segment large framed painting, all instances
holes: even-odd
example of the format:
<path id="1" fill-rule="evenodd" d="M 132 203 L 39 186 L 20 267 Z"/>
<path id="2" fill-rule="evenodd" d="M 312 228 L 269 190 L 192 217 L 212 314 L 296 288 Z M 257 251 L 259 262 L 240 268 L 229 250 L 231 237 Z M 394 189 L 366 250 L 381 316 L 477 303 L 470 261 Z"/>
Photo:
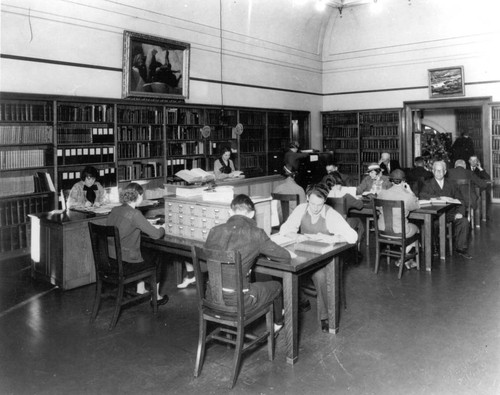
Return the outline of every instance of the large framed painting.
<path id="1" fill-rule="evenodd" d="M 459 96 L 465 96 L 463 66 L 457 66 L 455 67 L 451 67 L 428 70 L 429 76 L 429 94 L 430 98 L 439 98 Z"/>
<path id="2" fill-rule="evenodd" d="M 188 98 L 189 88 L 189 70 L 190 44 L 173 40 L 134 32 L 124 31 L 124 38 L 122 94 L 124 98 L 137 98 L 168 99 L 172 101 L 182 101 Z"/>

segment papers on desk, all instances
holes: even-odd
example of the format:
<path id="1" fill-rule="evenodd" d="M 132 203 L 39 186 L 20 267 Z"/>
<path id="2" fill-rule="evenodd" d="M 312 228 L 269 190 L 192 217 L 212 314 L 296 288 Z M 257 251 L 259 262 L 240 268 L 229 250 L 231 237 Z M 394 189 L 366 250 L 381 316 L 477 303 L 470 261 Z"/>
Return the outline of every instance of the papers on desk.
<path id="1" fill-rule="evenodd" d="M 109 213 L 112 209 L 113 208 L 121 205 L 121 203 L 108 203 L 98 207 L 75 207 L 70 209 L 72 210 L 82 212 L 89 212 L 101 214 L 105 214 Z"/>
<path id="2" fill-rule="evenodd" d="M 289 245 L 293 244 L 295 241 L 295 240 L 283 235 L 276 233 L 277 234 L 272 234 L 270 237 L 271 240 L 277 244 L 283 247 Z"/>
<path id="3" fill-rule="evenodd" d="M 306 240 L 295 244 L 295 250 L 310 252 L 321 254 L 325 253 L 329 251 L 333 250 L 334 244 L 320 241 L 310 240 Z"/>
<path id="4" fill-rule="evenodd" d="M 437 197 L 439 198 L 423 199 L 419 200 L 420 207 L 421 206 L 432 205 L 436 205 L 457 204 L 461 204 L 460 200 L 448 197 Z"/>
<path id="5" fill-rule="evenodd" d="M 136 207 L 152 206 L 160 204 L 159 203 L 159 202 L 155 200 L 151 200 L 145 199 Z"/>

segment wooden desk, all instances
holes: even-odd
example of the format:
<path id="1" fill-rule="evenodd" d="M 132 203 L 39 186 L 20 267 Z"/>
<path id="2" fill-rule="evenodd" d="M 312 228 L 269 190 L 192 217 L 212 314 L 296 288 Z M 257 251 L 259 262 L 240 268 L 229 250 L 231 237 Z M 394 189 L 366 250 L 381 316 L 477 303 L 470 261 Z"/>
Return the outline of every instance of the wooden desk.
<path id="1" fill-rule="evenodd" d="M 96 279 L 94 261 L 88 227 L 88 221 L 101 225 L 106 225 L 107 214 L 100 214 L 68 210 L 66 211 L 53 211 L 29 215 L 31 220 L 31 274 L 33 278 L 51 283 L 58 286 L 63 290 L 67 290 L 94 283 Z M 163 204 L 137 207 L 144 213 L 151 215 L 159 212 L 163 214 L 165 209 Z"/>
<path id="2" fill-rule="evenodd" d="M 432 239 L 433 223 L 435 218 L 438 218 L 439 222 L 440 259 L 445 261 L 446 257 L 446 213 L 456 205 L 454 204 L 433 205 L 429 204 L 410 212 L 408 219 L 423 220 L 424 226 L 422 229 L 422 236 L 426 271 L 432 271 Z M 364 206 L 362 210 L 351 209 L 349 213 L 350 214 L 365 216 L 373 216 L 373 212 L 371 202 L 364 202 Z M 368 230 L 366 237 L 369 237 Z"/>
<path id="3" fill-rule="evenodd" d="M 339 308 L 340 254 L 354 247 L 353 244 L 342 243 L 336 245 L 333 250 L 323 254 L 319 254 L 296 251 L 297 257 L 289 264 L 284 264 L 271 261 L 267 259 L 259 259 L 254 269 L 257 272 L 283 278 L 284 318 L 285 322 L 282 331 L 285 337 L 286 351 L 286 362 L 294 365 L 298 359 L 298 302 L 299 276 L 317 269 L 326 265 L 327 269 L 327 286 L 329 297 L 328 306 L 330 333 L 337 333 L 339 328 Z M 192 244 L 203 245 L 201 241 L 194 241 L 179 237 L 166 235 L 163 239 L 155 240 L 144 236 L 141 243 L 145 247 L 190 258 Z M 293 245 L 286 247 L 293 249 Z"/>

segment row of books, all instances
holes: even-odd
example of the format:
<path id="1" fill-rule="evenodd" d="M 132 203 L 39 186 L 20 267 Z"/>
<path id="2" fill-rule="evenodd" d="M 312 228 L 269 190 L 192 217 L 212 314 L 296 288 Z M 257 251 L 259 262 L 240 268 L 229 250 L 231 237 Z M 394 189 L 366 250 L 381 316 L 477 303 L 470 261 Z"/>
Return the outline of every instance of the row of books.
<path id="1" fill-rule="evenodd" d="M 0 170 L 5 170 L 25 168 L 39 167 L 43 167 L 49 165 L 46 160 L 46 151 L 39 149 L 16 149 L 14 150 L 0 150 Z"/>
<path id="2" fill-rule="evenodd" d="M 241 152 L 264 152 L 265 150 L 265 142 L 264 140 L 254 141 L 245 141 L 241 140 L 240 143 L 240 148 Z"/>
<path id="3" fill-rule="evenodd" d="M 179 155 L 203 155 L 205 152 L 204 142 L 185 142 L 183 143 L 172 143 L 167 145 L 167 154 L 172 156 Z"/>
<path id="4" fill-rule="evenodd" d="M 42 125 L 0 125 L 0 144 L 50 144 L 53 140 L 53 130 L 52 126 Z"/>
<path id="5" fill-rule="evenodd" d="M 358 121 L 358 116 L 356 112 L 352 113 L 342 113 L 330 114 L 332 113 L 323 114 L 322 120 L 324 126 L 347 125 L 357 125 Z"/>
<path id="6" fill-rule="evenodd" d="M 22 224 L 28 222 L 28 214 L 37 213 L 39 212 L 50 211 L 52 207 L 52 202 L 53 198 L 52 195 L 41 195 L 37 196 L 30 196 L 10 200 L 10 199 L 0 202 L 0 227 Z"/>
<path id="7" fill-rule="evenodd" d="M 338 140 L 333 140 L 329 142 L 330 150 L 331 148 L 338 149 L 350 149 L 357 150 L 358 148 L 358 140 L 356 139 L 336 139 Z"/>
<path id="8" fill-rule="evenodd" d="M 149 162 L 145 163 L 139 162 L 134 162 L 129 165 L 122 165 L 118 166 L 118 178 L 120 181 L 127 180 L 135 180 L 147 178 L 162 177 L 163 175 L 163 164 L 156 162 Z"/>
<path id="9" fill-rule="evenodd" d="M 57 133 L 57 139 L 59 144 L 70 143 L 114 143 L 114 128 L 107 125 L 95 126 L 90 126 L 77 124 L 73 125 L 63 124 L 63 126 L 58 126 Z"/>
<path id="10" fill-rule="evenodd" d="M 148 140 L 163 140 L 163 131 L 161 126 L 147 125 L 149 126 L 122 126 L 118 128 L 118 137 L 119 141 L 125 141 Z"/>
<path id="11" fill-rule="evenodd" d="M 85 147 L 81 148 L 73 148 L 57 149 L 57 165 L 69 165 L 83 163 L 114 162 L 115 159 L 114 154 L 114 147 Z"/>
<path id="12" fill-rule="evenodd" d="M 52 105 L 48 103 L 22 103 L 0 102 L 0 121 L 41 121 L 48 122 L 52 121 Z"/>
<path id="13" fill-rule="evenodd" d="M 163 156 L 163 143 L 130 143 L 120 142 L 118 145 L 118 159 L 142 158 L 155 157 Z"/>
<path id="14" fill-rule="evenodd" d="M 254 167 L 263 167 L 265 163 L 265 159 L 263 157 L 255 155 L 256 156 L 250 156 L 242 155 L 240 159 L 241 167 L 242 169 Z"/>
<path id="15" fill-rule="evenodd" d="M 284 139 L 289 140 L 290 132 L 288 124 L 286 127 L 278 127 L 268 126 L 268 133 L 269 139 Z"/>
<path id="16" fill-rule="evenodd" d="M 344 163 L 357 163 L 358 161 L 358 154 L 354 153 L 343 153 L 335 152 L 335 159 L 337 163 L 342 164 L 342 169 Z"/>
<path id="17" fill-rule="evenodd" d="M 130 107 L 124 108 L 118 107 L 117 114 L 119 124 L 120 123 L 132 123 L 163 124 L 163 109 L 156 107 Z"/>
<path id="18" fill-rule="evenodd" d="M 0 197 L 6 196 L 19 195 L 35 193 L 33 175 L 21 175 L 23 176 L 9 177 L 4 177 L 2 176 L 0 192 Z"/>
<path id="19" fill-rule="evenodd" d="M 394 123 L 399 122 L 399 112 L 361 112 L 359 116 L 359 120 L 361 124 L 366 123 L 370 124 L 377 123 Z"/>
<path id="20" fill-rule="evenodd" d="M 327 126 L 323 128 L 323 139 L 342 138 L 358 138 L 358 130 L 357 126 Z"/>
<path id="21" fill-rule="evenodd" d="M 71 189 L 76 182 L 80 181 L 81 177 L 80 171 L 65 171 L 59 173 L 58 180 L 58 185 L 59 189 L 67 190 Z M 97 181 L 104 187 L 111 187 L 116 186 L 116 173 L 114 167 L 103 169 L 98 169 L 99 175 Z"/>
<path id="22" fill-rule="evenodd" d="M 252 112 L 240 111 L 240 123 L 241 123 L 246 126 L 253 125 L 265 126 L 266 124 L 266 120 L 265 113 L 256 113 Z"/>
<path id="23" fill-rule="evenodd" d="M 362 142 L 362 148 L 365 149 L 398 149 L 399 145 L 399 143 L 397 139 L 363 139 Z"/>
<path id="24" fill-rule="evenodd" d="M 167 140 L 197 140 L 203 138 L 200 127 L 196 126 L 192 127 L 177 126 L 175 127 L 167 127 Z"/>
<path id="25" fill-rule="evenodd" d="M 291 123 L 291 119 L 289 114 L 287 113 L 275 113 L 269 112 L 268 115 L 268 124 L 271 125 L 288 125 Z"/>
<path id="26" fill-rule="evenodd" d="M 362 136 L 377 137 L 399 137 L 399 128 L 397 125 L 391 126 L 382 126 L 366 125 L 361 127 L 360 131 Z"/>
<path id="27" fill-rule="evenodd" d="M 26 248 L 30 246 L 31 230 L 30 224 L 21 224 L 14 227 L 10 227 L 0 228 L 0 253 L 4 253 L 21 249 Z"/>
<path id="28" fill-rule="evenodd" d="M 494 107 L 491 109 L 492 113 L 492 119 L 495 120 L 500 120 L 500 107 Z"/>
<path id="29" fill-rule="evenodd" d="M 57 107 L 57 120 L 63 122 L 105 122 L 110 123 L 114 122 L 114 106 L 105 104 L 89 104 L 85 105 L 79 104 L 62 104 Z"/>

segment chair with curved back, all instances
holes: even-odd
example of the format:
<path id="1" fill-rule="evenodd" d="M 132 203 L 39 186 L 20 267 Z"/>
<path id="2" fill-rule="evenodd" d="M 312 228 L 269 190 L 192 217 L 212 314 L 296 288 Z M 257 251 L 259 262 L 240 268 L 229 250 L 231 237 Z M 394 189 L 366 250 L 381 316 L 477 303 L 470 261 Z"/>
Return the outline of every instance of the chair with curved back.
<path id="1" fill-rule="evenodd" d="M 279 224 L 277 227 L 273 227 L 273 233 L 279 230 L 279 226 L 285 222 L 288 218 L 291 212 L 290 207 L 290 202 L 295 202 L 297 207 L 299 204 L 300 199 L 298 194 L 291 194 L 271 193 L 272 199 L 277 200 L 280 204 L 278 207 L 278 212 Z"/>
<path id="2" fill-rule="evenodd" d="M 198 377 L 201 372 L 205 356 L 206 342 L 214 340 L 235 346 L 235 350 L 230 385 L 232 389 L 236 383 L 243 353 L 256 344 L 267 339 L 269 361 L 274 359 L 274 324 L 273 301 L 253 309 L 246 308 L 244 302 L 243 275 L 240 252 L 236 251 L 223 251 L 206 249 L 201 247 L 192 246 L 192 255 L 195 272 L 198 301 L 199 321 L 199 336 L 194 376 Z M 266 319 L 266 330 L 259 335 L 246 332 L 246 327 L 264 315 Z M 223 295 L 228 292 L 235 293 L 237 300 L 236 306 L 226 304 Z M 218 325 L 207 335 L 207 321 L 209 321 Z M 202 271 L 202 265 L 207 268 L 208 280 L 206 282 Z"/>
<path id="3" fill-rule="evenodd" d="M 122 261 L 121 247 L 119 231 L 115 226 L 109 226 L 99 225 L 90 222 L 88 223 L 96 273 L 96 289 L 93 309 L 90 322 L 94 322 L 98 313 L 102 297 L 112 296 L 116 298 L 115 306 L 113 316 L 109 328 L 110 331 L 116 326 L 122 307 L 136 302 L 140 300 L 147 300 L 152 299 L 153 313 L 156 314 L 157 310 L 156 277 L 156 265 L 145 262 L 135 263 Z M 137 282 L 142 280 L 148 281 L 151 289 L 144 294 L 126 293 L 125 286 L 128 284 Z M 109 284 L 117 287 L 117 291 L 103 292 L 103 284 Z M 110 248 L 114 249 L 113 254 L 116 258 L 110 258 Z M 126 298 L 123 296 L 131 296 Z"/>
<path id="4" fill-rule="evenodd" d="M 417 233 L 410 237 L 406 237 L 405 208 L 403 201 L 397 201 L 378 199 L 374 198 L 373 203 L 374 222 L 375 232 L 376 250 L 375 273 L 378 273 L 380 258 L 382 255 L 386 255 L 389 264 L 391 258 L 400 259 L 400 264 L 398 278 L 401 279 L 406 260 L 416 258 L 417 268 L 420 269 L 420 233 Z M 400 228 L 402 233 L 395 232 L 394 227 L 393 214 L 395 210 L 400 210 L 401 221 Z M 414 253 L 406 253 L 406 247 L 415 242 L 418 241 Z M 384 220 L 385 230 L 379 228 L 378 220 L 381 216 Z M 396 249 L 391 248 L 396 246 Z M 383 245 L 385 248 L 381 248 Z"/>

